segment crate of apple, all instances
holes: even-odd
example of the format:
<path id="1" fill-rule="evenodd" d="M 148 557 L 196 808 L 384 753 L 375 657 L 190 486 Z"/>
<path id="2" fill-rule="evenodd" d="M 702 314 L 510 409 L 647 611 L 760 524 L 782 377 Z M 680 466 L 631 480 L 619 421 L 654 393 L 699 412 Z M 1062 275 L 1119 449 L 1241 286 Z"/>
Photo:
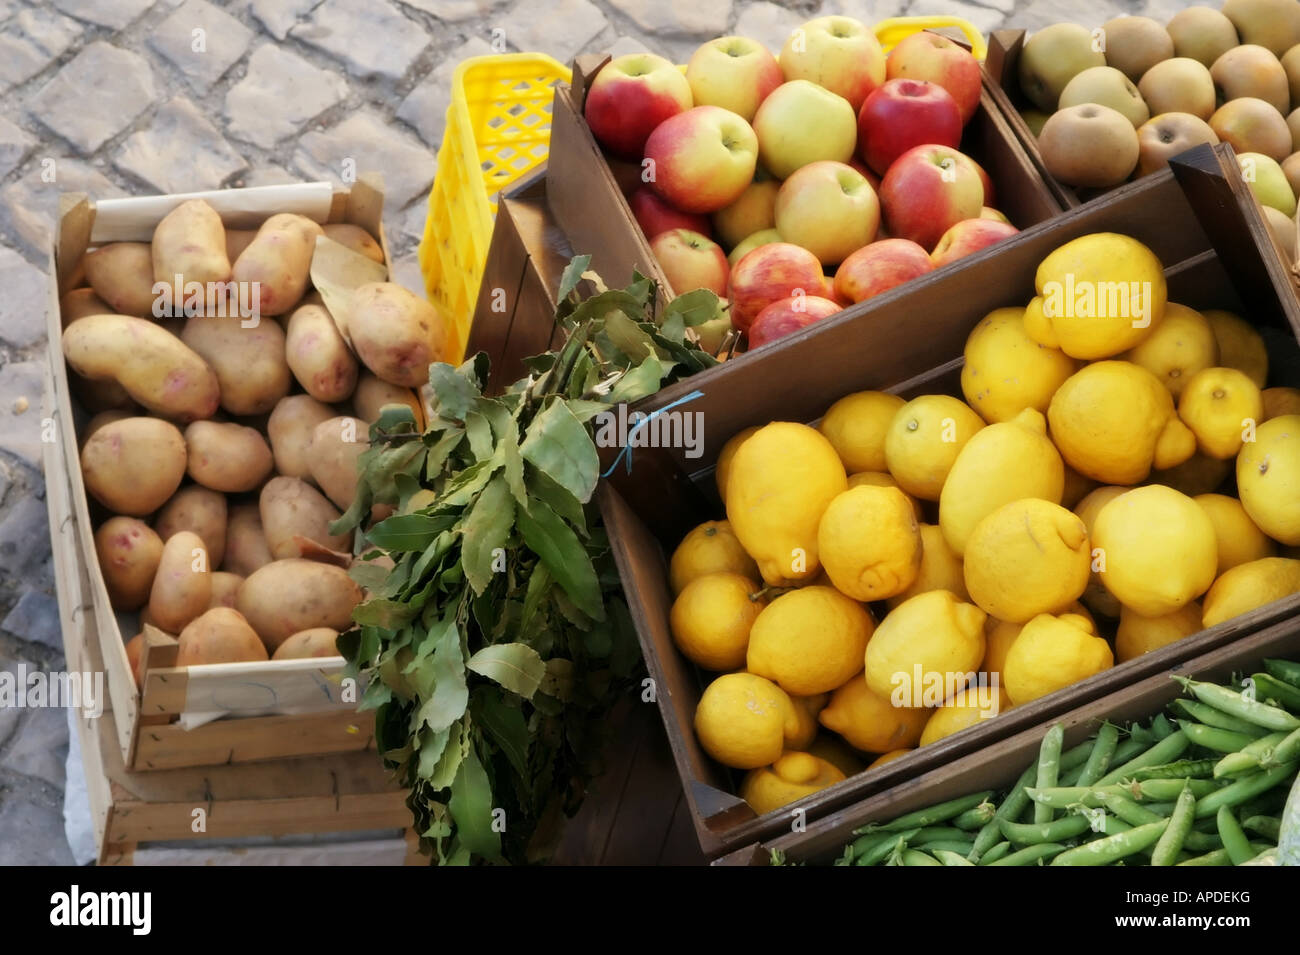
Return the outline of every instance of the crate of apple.
<path id="1" fill-rule="evenodd" d="M 698 328 L 704 348 L 719 350 L 734 328 L 753 349 L 1003 239 L 1018 230 L 993 205 L 993 183 L 983 168 L 959 149 L 964 129 L 980 105 L 981 66 L 968 50 L 938 33 L 913 33 L 886 55 L 870 28 L 850 17 L 832 16 L 813 19 L 792 32 L 778 58 L 758 42 L 738 35 L 708 41 L 695 51 L 684 71 L 652 53 L 617 57 L 596 75 L 586 96 L 584 115 L 595 139 L 613 157 L 640 163 L 641 183 L 629 196 L 630 207 L 674 293 L 707 287 L 730 302 L 726 316 Z"/>

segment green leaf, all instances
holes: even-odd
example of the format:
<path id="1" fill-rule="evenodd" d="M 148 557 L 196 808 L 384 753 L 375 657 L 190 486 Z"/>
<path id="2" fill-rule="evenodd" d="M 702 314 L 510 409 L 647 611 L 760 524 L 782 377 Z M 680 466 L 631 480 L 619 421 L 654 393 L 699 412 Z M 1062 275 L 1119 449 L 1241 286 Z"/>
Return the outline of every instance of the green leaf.
<path id="1" fill-rule="evenodd" d="M 439 500 L 440 505 L 446 507 L 462 507 L 466 505 L 478 495 L 504 460 L 504 451 L 500 454 L 479 462 L 461 471 L 447 484 Z"/>
<path id="2" fill-rule="evenodd" d="M 590 557 L 575 533 L 557 514 L 540 502 L 535 502 L 528 509 L 520 510 L 517 517 L 519 527 L 527 547 L 536 553 L 546 568 L 579 608 L 594 619 L 604 619 L 604 612 L 600 588 Z"/>
<path id="3" fill-rule="evenodd" d="M 662 361 L 656 354 L 650 354 L 640 363 L 623 375 L 615 385 L 609 394 L 608 399 L 611 404 L 626 403 L 631 404 L 659 391 L 663 377 L 672 369 L 674 363 Z"/>
<path id="4" fill-rule="evenodd" d="M 585 517 L 582 504 L 571 492 L 554 481 L 543 471 L 531 469 L 527 477 L 528 486 L 534 497 L 554 510 L 562 517 L 577 527 L 580 533 L 586 534 Z"/>
<path id="5" fill-rule="evenodd" d="M 512 418 L 501 440 L 501 447 L 503 454 L 503 468 L 504 478 L 516 503 L 521 507 L 527 507 L 527 499 L 524 481 L 524 463 L 519 447 L 518 422 Z"/>
<path id="6" fill-rule="evenodd" d="M 557 301 L 562 301 L 568 298 L 570 294 L 582 280 L 582 274 L 589 269 L 591 255 L 581 255 L 573 257 L 562 273 L 557 294 Z"/>
<path id="7" fill-rule="evenodd" d="M 650 333 L 641 327 L 640 323 L 627 315 L 619 312 L 612 312 L 605 317 L 604 333 L 617 349 L 623 353 L 632 362 L 656 353 L 656 348 Z"/>
<path id="8" fill-rule="evenodd" d="M 421 706 L 417 716 L 417 725 L 426 725 L 435 732 L 446 729 L 464 714 L 468 703 L 468 693 L 465 675 L 465 662 L 459 631 L 454 620 L 447 620 L 440 624 L 442 630 L 440 634 L 430 634 L 430 639 L 435 639 L 432 662 L 433 684 L 432 694 Z"/>
<path id="9" fill-rule="evenodd" d="M 484 647 L 472 655 L 466 665 L 469 670 L 495 681 L 508 690 L 527 699 L 533 695 L 545 673 L 546 664 L 533 648 L 521 643 L 503 643 Z"/>
<path id="10" fill-rule="evenodd" d="M 363 602 L 354 608 L 352 616 L 355 622 L 364 626 L 372 626 L 392 631 L 396 631 L 411 621 L 418 610 L 407 604 L 383 598 L 373 598 Z"/>
<path id="11" fill-rule="evenodd" d="M 481 395 L 479 387 L 457 369 L 446 363 L 440 362 L 429 365 L 429 382 L 435 396 L 433 406 L 438 415 L 461 423 L 474 407 L 475 400 Z"/>
<path id="12" fill-rule="evenodd" d="M 378 591 L 387 581 L 391 570 L 387 566 L 365 561 L 355 561 L 347 571 L 350 578 L 362 588 L 369 591 Z"/>
<path id="13" fill-rule="evenodd" d="M 458 427 L 447 429 L 428 451 L 425 467 L 426 478 L 431 481 L 441 475 L 449 458 L 465 436 L 464 430 Z"/>
<path id="14" fill-rule="evenodd" d="M 413 410 L 409 405 L 398 403 L 384 406 L 381 410 L 378 419 L 370 426 L 370 434 L 372 441 L 380 434 L 390 434 L 415 430 L 417 424 Z"/>
<path id="15" fill-rule="evenodd" d="M 437 790 L 446 789 L 452 786 L 466 751 L 465 742 L 466 731 L 463 720 L 459 720 L 449 728 L 448 744 L 442 753 L 430 778 L 430 785 Z"/>
<path id="16" fill-rule="evenodd" d="M 535 565 L 529 575 L 524 604 L 519 623 L 519 631 L 521 635 L 527 635 L 530 631 L 533 619 L 544 598 L 548 594 L 553 581 L 545 566 L 539 563 Z"/>
<path id="17" fill-rule="evenodd" d="M 707 289 L 695 289 L 677 297 L 667 304 L 663 310 L 660 322 L 663 326 L 669 318 L 680 317 L 684 324 L 689 327 L 698 326 L 718 316 L 720 305 L 718 295 Z"/>
<path id="18" fill-rule="evenodd" d="M 581 502 L 589 501 L 599 475 L 599 459 L 594 443 L 584 427 L 571 412 L 564 401 L 554 400 L 533 419 L 520 449 L 523 458 L 567 490 Z"/>
<path id="19" fill-rule="evenodd" d="M 477 411 L 472 411 L 465 417 L 465 427 L 471 451 L 477 461 L 485 460 L 491 456 L 495 447 L 491 426 L 487 418 Z"/>
<path id="20" fill-rule="evenodd" d="M 504 475 L 496 475 L 486 486 L 461 524 L 462 542 L 462 562 L 465 576 L 476 594 L 483 594 L 493 576 L 497 550 L 503 550 L 513 528 L 515 519 L 515 506 Z"/>
<path id="21" fill-rule="evenodd" d="M 434 732 L 426 729 L 420 732 L 418 738 L 420 742 L 417 771 L 419 776 L 425 779 L 431 779 L 435 774 L 439 761 L 446 749 L 450 734 L 450 729 Z"/>
<path id="22" fill-rule="evenodd" d="M 381 522 L 369 531 L 368 538 L 371 543 L 380 548 L 393 552 L 422 551 L 442 532 L 454 524 L 454 518 L 446 515 L 433 516 L 419 513 L 405 515 L 394 515 Z"/>
<path id="23" fill-rule="evenodd" d="M 449 808 L 457 827 L 457 837 L 462 846 L 474 854 L 490 860 L 499 859 L 501 851 L 500 834 L 493 829 L 493 795 L 487 775 L 476 753 L 472 749 L 461 764 L 451 788 Z"/>
<path id="24" fill-rule="evenodd" d="M 490 740 L 499 748 L 519 777 L 526 779 L 530 776 L 527 767 L 530 736 L 523 713 L 518 707 L 508 705 L 494 689 L 483 687 L 474 693 L 471 703 L 471 711 L 475 725 L 483 729 Z"/>

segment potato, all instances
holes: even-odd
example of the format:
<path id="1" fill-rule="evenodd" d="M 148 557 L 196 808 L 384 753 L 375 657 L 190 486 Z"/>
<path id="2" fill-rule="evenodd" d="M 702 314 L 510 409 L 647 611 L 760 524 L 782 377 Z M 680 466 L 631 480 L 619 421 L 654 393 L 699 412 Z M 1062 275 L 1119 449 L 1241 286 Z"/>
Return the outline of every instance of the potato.
<path id="1" fill-rule="evenodd" d="M 113 314 L 114 310 L 90 288 L 81 288 L 72 290 L 64 294 L 60 301 L 60 311 L 61 325 L 64 329 L 70 324 L 78 319 L 88 315 L 103 314 Z"/>
<path id="2" fill-rule="evenodd" d="M 68 376 L 70 391 L 82 408 L 93 414 L 114 410 L 128 411 L 132 414 L 137 414 L 141 411 L 140 407 L 120 384 L 110 379 L 92 381 L 74 373 Z"/>
<path id="3" fill-rule="evenodd" d="M 262 525 L 270 552 L 275 560 L 302 556 L 299 544 L 294 540 L 295 536 L 304 537 L 334 551 L 351 551 L 352 534 L 330 535 L 328 525 L 341 516 L 341 511 L 336 508 L 315 488 L 298 478 L 280 476 L 268 481 L 260 495 L 259 506 Z"/>
<path id="4" fill-rule="evenodd" d="M 318 424 L 314 430 L 307 457 L 313 480 L 337 507 L 345 511 L 351 506 L 358 484 L 357 460 L 369 447 L 368 428 L 365 422 L 349 416 L 340 416 Z"/>
<path id="5" fill-rule="evenodd" d="M 324 626 L 301 631 L 288 637 L 275 651 L 271 658 L 275 660 L 288 659 L 327 658 L 341 656 L 336 645 L 338 631 Z"/>
<path id="6" fill-rule="evenodd" d="M 258 488 L 272 471 L 273 461 L 270 449 L 262 435 L 253 428 L 230 422 L 196 421 L 187 426 L 184 438 L 188 454 L 187 466 L 189 475 L 195 482 L 213 490 L 228 493 L 248 491 Z"/>
<path id="7" fill-rule="evenodd" d="M 190 282 L 203 284 L 228 282 L 232 274 L 231 262 L 227 255 L 225 231 L 220 216 L 205 200 L 193 199 L 181 203 L 169 212 L 155 228 L 151 245 L 154 281 L 166 283 L 174 288 L 179 278 L 182 294 L 173 293 L 174 299 L 183 301 L 183 285 Z"/>
<path id="8" fill-rule="evenodd" d="M 219 382 L 221 406 L 232 415 L 251 415 L 269 412 L 290 390 L 292 381 L 285 355 L 285 335 L 280 326 L 274 321 L 259 321 L 255 326 L 245 327 L 239 319 L 193 316 L 186 321 L 180 336 L 183 343 L 211 365 Z"/>
<path id="9" fill-rule="evenodd" d="M 371 424 L 377 421 L 384 406 L 392 404 L 404 404 L 410 407 L 414 413 L 417 426 L 420 430 L 424 429 L 426 421 L 422 402 L 419 397 L 418 392 L 391 384 L 377 377 L 368 371 L 363 371 L 359 377 L 351 399 L 355 416 Z"/>
<path id="10" fill-rule="evenodd" d="M 95 549 L 108 593 L 111 606 L 116 610 L 129 611 L 138 610 L 148 600 L 153 581 L 163 552 L 163 539 L 141 519 L 116 515 L 101 525 L 94 535 Z"/>
<path id="11" fill-rule="evenodd" d="M 263 316 L 274 316 L 284 314 L 294 307 L 302 297 L 307 286 L 316 237 L 324 233 L 320 225 L 304 216 L 292 214 L 272 215 L 262 226 L 254 239 L 235 261 L 232 275 L 237 283 L 255 283 L 259 294 L 254 298 Z"/>
<path id="12" fill-rule="evenodd" d="M 268 660 L 267 648 L 242 614 L 232 608 L 218 607 L 206 611 L 189 623 L 181 632 L 178 638 L 177 666 L 182 667 L 211 664 L 261 661 Z"/>
<path id="13" fill-rule="evenodd" d="M 302 559 L 287 559 L 276 561 L 261 568 L 247 578 L 237 593 L 236 606 L 272 652 L 294 634 L 307 629 L 327 627 L 340 631 L 350 627 L 352 610 L 362 599 L 361 590 L 342 568 Z"/>
<path id="14" fill-rule="evenodd" d="M 288 365 L 296 379 L 310 396 L 322 402 L 338 402 L 347 399 L 355 388 L 358 372 L 357 362 L 327 311 L 321 306 L 306 304 L 295 309 L 287 323 L 285 352 Z"/>
<path id="15" fill-rule="evenodd" d="M 181 530 L 192 531 L 202 539 L 208 550 L 211 566 L 216 567 L 221 565 L 225 551 L 227 526 L 227 503 L 223 494 L 205 487 L 192 485 L 180 489 L 163 507 L 154 520 L 154 529 L 164 541 Z"/>
<path id="16" fill-rule="evenodd" d="M 86 254 L 84 258 L 87 278 L 95 293 L 111 307 L 107 311 L 142 318 L 154 317 L 154 304 L 156 297 L 153 288 L 155 280 L 150 243 L 136 242 L 117 242 L 108 244 Z"/>
<path id="17" fill-rule="evenodd" d="M 198 535 L 188 531 L 181 531 L 166 540 L 152 587 L 148 605 L 149 618 L 160 628 L 170 633 L 179 633 L 187 624 L 206 610 L 211 599 L 211 567 L 206 549 Z"/>
<path id="18" fill-rule="evenodd" d="M 217 409 L 219 401 L 218 379 L 212 367 L 201 357 L 164 328 L 141 318 L 113 314 L 87 316 L 72 323 L 62 334 L 63 353 L 76 374 L 92 380 L 110 379 L 121 385 L 130 397 L 150 411 L 171 419 L 189 421 L 211 417 Z"/>
<path id="19" fill-rule="evenodd" d="M 160 419 L 145 417 L 129 417 L 103 425 L 87 439 L 81 453 L 81 467 L 88 492 L 115 513 L 133 516 L 148 515 L 163 505 L 179 487 L 186 465 L 186 443 L 175 426 Z"/>
<path id="20" fill-rule="evenodd" d="M 257 503 L 249 502 L 230 506 L 228 512 L 225 553 L 222 565 L 223 570 L 246 577 L 260 567 L 270 563 L 273 559 L 265 536 Z"/>
<path id="21" fill-rule="evenodd" d="M 111 409 L 97 413 L 93 416 L 82 430 L 80 437 L 80 447 L 84 448 L 85 442 L 98 430 L 106 424 L 132 417 L 138 416 L 130 411 L 115 409 Z"/>
<path id="22" fill-rule="evenodd" d="M 334 410 L 308 395 L 291 395 L 278 402 L 267 421 L 267 433 L 273 453 L 276 472 L 281 475 L 306 478 L 310 476 L 307 454 L 316 425 L 335 416 Z"/>
<path id="23" fill-rule="evenodd" d="M 235 262 L 257 235 L 257 230 L 249 229 L 225 229 L 226 254 L 231 263 Z"/>
<path id="24" fill-rule="evenodd" d="M 212 586 L 208 609 L 212 609 L 216 607 L 234 607 L 235 596 L 245 577 L 225 571 L 214 571 L 212 575 Z"/>
<path id="25" fill-rule="evenodd" d="M 348 327 L 354 349 L 361 360 L 376 376 L 393 384 L 415 389 L 428 381 L 428 365 L 442 359 L 451 339 L 448 323 L 432 304 L 418 297 L 400 285 L 383 282 L 363 284 L 353 292 L 348 315 Z"/>
<path id="26" fill-rule="evenodd" d="M 351 224 L 327 224 L 322 227 L 326 237 L 380 264 L 384 263 L 382 247 L 368 231 L 359 226 Z"/>

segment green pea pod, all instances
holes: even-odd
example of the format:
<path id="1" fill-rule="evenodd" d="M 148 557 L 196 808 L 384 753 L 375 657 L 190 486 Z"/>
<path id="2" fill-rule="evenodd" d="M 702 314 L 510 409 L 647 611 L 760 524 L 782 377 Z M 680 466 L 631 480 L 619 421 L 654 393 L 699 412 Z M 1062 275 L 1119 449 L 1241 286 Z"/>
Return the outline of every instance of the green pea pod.
<path id="1" fill-rule="evenodd" d="M 1208 778 L 1213 776 L 1216 763 L 1215 759 L 1184 759 L 1170 763 L 1137 769 L 1131 777 L 1136 781 L 1159 778 L 1165 779 Z"/>
<path id="2" fill-rule="evenodd" d="M 1029 767 L 1022 774 L 995 812 L 994 819 L 987 823 L 978 833 L 970 857 L 971 861 L 979 863 L 983 855 L 993 847 L 1000 839 L 1000 833 L 996 820 L 1004 818 L 1014 821 L 1030 802 L 1026 791 L 1036 777 L 1036 767 Z"/>
<path id="3" fill-rule="evenodd" d="M 1090 786 L 1106 772 L 1115 754 L 1118 743 L 1119 729 L 1113 724 L 1105 721 L 1098 730 L 1094 746 L 1078 777 L 1074 780 L 1073 785 Z"/>
<path id="4" fill-rule="evenodd" d="M 968 837 L 967 833 L 954 827 L 940 826 L 930 826 L 922 828 L 912 837 L 908 840 L 910 845 L 914 847 L 921 847 L 930 842 L 943 841 L 965 841 Z"/>
<path id="5" fill-rule="evenodd" d="M 1226 848 L 1219 848 L 1202 855 L 1190 858 L 1176 864 L 1180 866 L 1227 866 L 1232 864 Z"/>
<path id="6" fill-rule="evenodd" d="M 1196 799 L 1191 789 L 1190 780 L 1186 780 L 1176 803 L 1175 808 L 1169 819 L 1168 824 L 1156 843 L 1151 860 L 1152 866 L 1170 866 L 1176 862 L 1191 829 L 1194 818 Z"/>
<path id="7" fill-rule="evenodd" d="M 1271 700 L 1288 710 L 1295 712 L 1300 711 L 1300 689 L 1278 679 L 1267 673 L 1256 673 L 1251 676 L 1255 684 L 1256 696 L 1259 699 Z"/>
<path id="8" fill-rule="evenodd" d="M 1293 731 L 1282 740 L 1277 743 L 1272 752 L 1272 759 L 1280 764 L 1300 759 L 1300 729 Z"/>
<path id="9" fill-rule="evenodd" d="M 1072 815 L 1053 820 L 1046 823 L 1017 823 L 1006 820 L 999 820 L 999 827 L 1004 837 L 1014 844 L 1022 846 L 1038 844 L 1063 842 L 1087 832 L 1090 827 L 1090 819 L 1082 815 Z"/>
<path id="10" fill-rule="evenodd" d="M 1158 801 L 1176 800 L 1182 789 L 1182 780 L 1170 779 L 1148 779 L 1135 784 L 1144 801 Z M 1193 792 L 1198 799 L 1209 795 L 1223 787 L 1220 781 L 1194 778 L 1187 780 Z"/>
<path id="11" fill-rule="evenodd" d="M 953 826 L 959 830 L 968 831 L 973 831 L 981 828 L 993 819 L 996 812 L 997 805 L 987 800 L 964 812 L 952 820 Z"/>
<path id="12" fill-rule="evenodd" d="M 1041 743 L 1036 776 L 1036 788 L 1042 789 L 1055 787 L 1059 778 L 1061 750 L 1063 745 L 1064 729 L 1063 724 L 1055 723 L 1046 733 Z M 1037 802 L 1034 807 L 1034 824 L 1043 825 L 1052 821 L 1054 815 L 1052 807 Z"/>
<path id="13" fill-rule="evenodd" d="M 898 831 L 935 825 L 953 818 L 988 799 L 993 793 L 989 790 L 954 799 L 920 810 L 908 813 L 878 828 L 888 831 Z"/>
<path id="14" fill-rule="evenodd" d="M 1105 785 L 1118 782 L 1137 769 L 1168 763 L 1179 758 L 1191 743 L 1188 737 L 1179 729 L 1172 733 L 1141 754 L 1107 773 L 1097 781 L 1097 785 Z"/>
<path id="15" fill-rule="evenodd" d="M 1170 824 L 1170 820 L 1163 819 L 1158 822 L 1136 827 L 1129 831 L 1086 843 L 1057 855 L 1051 865 L 1097 866 L 1106 865 L 1139 853 L 1156 842 Z"/>
<path id="16" fill-rule="evenodd" d="M 1189 721 L 1179 720 L 1179 727 L 1194 744 L 1222 753 L 1231 753 L 1239 751 L 1252 742 L 1253 738 L 1248 735 Z"/>
<path id="17" fill-rule="evenodd" d="M 1269 729 L 1290 731 L 1300 727 L 1300 719 L 1283 709 L 1243 696 L 1240 692 L 1215 684 L 1200 682 L 1181 677 L 1174 677 L 1182 686 L 1203 702 L 1227 713 Z"/>
<path id="18" fill-rule="evenodd" d="M 1220 837 L 1233 865 L 1242 865 L 1256 855 L 1231 809 L 1225 805 L 1219 807 L 1216 814 L 1216 823 Z"/>
<path id="19" fill-rule="evenodd" d="M 1246 818 L 1242 823 L 1242 828 L 1248 830 L 1275 842 L 1280 838 L 1280 821 L 1278 817 L 1256 815 Z"/>
<path id="20" fill-rule="evenodd" d="M 1111 766 L 1120 766 L 1149 749 L 1153 741 L 1136 738 L 1131 736 L 1118 743 L 1111 760 Z"/>
<path id="21" fill-rule="evenodd" d="M 1131 826 L 1138 826 L 1158 822 L 1171 815 L 1178 803 L 1140 805 L 1127 798 L 1107 793 L 1102 799 L 1106 809 Z M 1218 848 L 1221 843 L 1217 836 L 1190 830 L 1184 842 L 1184 847 L 1191 850 L 1202 851 Z M 1156 810 L 1157 805 L 1161 811 Z"/>
<path id="22" fill-rule="evenodd" d="M 881 831 L 875 831 L 861 836 L 851 844 L 852 856 L 854 860 L 858 859 L 882 842 L 890 841 L 895 838 L 897 834 Z"/>
<path id="23" fill-rule="evenodd" d="M 1264 659 L 1263 664 L 1265 669 L 1271 676 L 1296 688 L 1300 688 L 1300 662 L 1277 659 Z"/>
<path id="24" fill-rule="evenodd" d="M 942 849 L 935 849 L 933 852 L 934 856 L 945 866 L 966 866 L 973 867 L 974 863 L 970 862 L 963 854 Z"/>
<path id="25" fill-rule="evenodd" d="M 902 865 L 907 866 L 942 866 L 943 863 L 925 852 L 915 849 L 908 849 L 903 851 L 902 856 Z"/>
<path id="26" fill-rule="evenodd" d="M 1245 746 L 1238 752 L 1225 755 L 1216 764 L 1214 774 L 1216 778 L 1235 776 L 1261 769 L 1265 769 L 1287 760 L 1279 760 L 1276 756 L 1276 748 L 1289 737 L 1286 732 L 1278 731 L 1261 736 Z"/>
<path id="27" fill-rule="evenodd" d="M 1175 731 L 1175 727 L 1168 719 L 1164 713 L 1159 713 L 1151 722 L 1150 729 L 1152 733 L 1157 741 L 1165 739 Z"/>
<path id="28" fill-rule="evenodd" d="M 1266 732 L 1264 728 L 1245 720 L 1230 715 L 1214 707 L 1193 699 L 1179 698 L 1170 703 L 1171 707 L 1186 716 L 1203 724 L 1258 737 Z"/>
<path id="29" fill-rule="evenodd" d="M 1058 855 L 1066 850 L 1064 845 L 1053 843 L 1043 843 L 1029 846 L 987 864 L 991 866 L 1017 866 L 1032 865 L 1044 860 L 1060 856 Z"/>
<path id="30" fill-rule="evenodd" d="M 1060 769 L 1062 773 L 1085 764 L 1093 751 L 1094 739 L 1090 738 L 1082 743 L 1062 752 L 1060 758 Z"/>
<path id="31" fill-rule="evenodd" d="M 963 857 L 969 854 L 973 846 L 973 840 L 940 840 L 926 843 L 915 847 L 934 855 L 940 849 L 951 852 L 960 853 Z"/>
<path id="32" fill-rule="evenodd" d="M 885 837 L 865 851 L 859 856 L 855 857 L 854 864 L 860 866 L 871 866 L 878 865 L 896 851 L 900 851 L 906 844 L 908 838 L 918 830 L 912 830 L 899 833 L 887 833 Z"/>
<path id="33" fill-rule="evenodd" d="M 1012 847 L 1010 841 L 1001 841 L 987 850 L 978 860 L 976 864 L 980 866 L 991 865 L 1007 855 L 1011 852 Z"/>
<path id="34" fill-rule="evenodd" d="M 1291 762 L 1260 773 L 1243 777 L 1229 785 L 1199 799 L 1196 809 L 1197 818 L 1215 815 L 1221 806 L 1235 806 L 1254 798 L 1283 783 L 1288 782 L 1296 775 L 1297 763 Z"/>

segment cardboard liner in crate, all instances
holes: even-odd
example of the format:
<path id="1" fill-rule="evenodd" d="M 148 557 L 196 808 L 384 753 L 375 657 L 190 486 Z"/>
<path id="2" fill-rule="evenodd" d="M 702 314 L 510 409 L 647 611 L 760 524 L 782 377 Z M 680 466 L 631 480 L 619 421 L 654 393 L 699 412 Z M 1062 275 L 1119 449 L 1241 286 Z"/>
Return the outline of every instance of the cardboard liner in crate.
<path id="1" fill-rule="evenodd" d="M 1198 308 L 1229 308 L 1257 324 L 1270 346 L 1274 384 L 1300 383 L 1296 341 L 1300 338 L 1300 305 L 1280 260 L 1262 253 L 1263 229 L 1229 152 L 1205 147 L 1170 169 L 1140 180 L 901 289 L 881 295 L 859 316 L 802 330 L 770 346 L 672 386 L 636 406 L 650 414 L 700 392 L 685 408 L 703 415 L 703 441 L 698 449 L 637 448 L 626 471 L 622 462 L 601 489 L 600 505 L 699 837 L 707 854 L 729 850 L 787 829 L 793 805 L 758 818 L 736 794 L 739 777 L 707 757 L 692 731 L 694 709 L 707 679 L 676 651 L 669 628 L 670 593 L 665 560 L 689 528 L 724 515 L 713 487 L 712 470 L 723 444 L 741 429 L 774 421 L 814 421 L 839 397 L 868 388 L 891 391 L 907 397 L 936 391 L 955 394 L 965 340 L 978 321 L 995 308 L 1025 305 L 1033 295 L 1037 264 L 1059 245 L 1085 234 L 1107 231 L 1128 234 L 1148 245 L 1166 266 L 1170 300 Z M 991 719 L 800 800 L 797 806 L 810 821 L 875 792 L 881 792 L 1060 713 L 1300 611 L 1300 595 L 1293 595 Z"/>

